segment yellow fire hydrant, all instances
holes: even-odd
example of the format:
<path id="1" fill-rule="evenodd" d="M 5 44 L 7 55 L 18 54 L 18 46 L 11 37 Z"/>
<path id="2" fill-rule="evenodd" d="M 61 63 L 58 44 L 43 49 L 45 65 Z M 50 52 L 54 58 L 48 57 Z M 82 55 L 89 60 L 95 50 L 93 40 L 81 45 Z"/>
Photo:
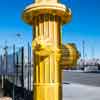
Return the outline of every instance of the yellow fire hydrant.
<path id="1" fill-rule="evenodd" d="M 33 96 L 33 100 L 62 100 L 62 71 L 63 67 L 61 67 L 64 63 L 68 67 L 70 64 L 73 65 L 73 61 L 69 61 L 74 59 L 74 63 L 77 61 L 78 56 L 76 58 L 76 55 L 78 55 L 76 51 L 75 50 L 77 49 L 72 50 L 74 46 L 69 45 L 65 46 L 62 45 L 61 36 L 61 25 L 62 25 L 70 21 L 71 17 L 72 14 L 71 14 L 70 10 L 63 5 L 58 2 L 58 0 L 35 0 L 35 3 L 30 5 L 27 7 L 26 8 L 23 13 L 23 18 L 25 22 L 33 26 L 33 40 L 32 44 L 34 59 L 34 70 L 33 75 L 34 79 L 34 83 L 33 90 L 34 88 Z M 64 55 L 63 53 L 66 51 L 70 52 L 70 50 L 72 51 L 69 55 L 69 56 Z M 64 56 L 67 63 L 68 64 L 62 62 Z M 75 58 L 71 57 L 74 56 L 71 54 L 75 54 Z M 68 62 L 67 60 L 68 58 Z M 76 53 L 73 53 L 74 52 Z"/>

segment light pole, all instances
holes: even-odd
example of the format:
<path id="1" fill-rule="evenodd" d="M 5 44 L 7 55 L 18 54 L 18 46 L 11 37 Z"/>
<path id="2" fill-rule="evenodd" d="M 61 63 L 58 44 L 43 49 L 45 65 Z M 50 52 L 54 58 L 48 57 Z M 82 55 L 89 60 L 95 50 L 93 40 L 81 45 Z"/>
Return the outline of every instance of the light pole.
<path id="1" fill-rule="evenodd" d="M 21 45 L 21 33 L 17 33 L 16 35 L 18 43 L 19 44 Z"/>

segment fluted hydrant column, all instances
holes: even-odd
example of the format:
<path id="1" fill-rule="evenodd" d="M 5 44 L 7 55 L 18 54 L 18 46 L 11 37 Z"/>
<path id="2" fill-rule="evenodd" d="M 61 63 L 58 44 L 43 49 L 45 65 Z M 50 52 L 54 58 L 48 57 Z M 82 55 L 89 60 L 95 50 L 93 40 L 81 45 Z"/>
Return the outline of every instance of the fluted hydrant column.
<path id="1" fill-rule="evenodd" d="M 58 0 L 36 0 L 34 4 L 28 6 L 25 10 L 23 15 L 23 19 L 29 24 L 33 26 L 33 40 L 32 45 L 33 49 L 34 61 L 34 70 L 33 74 L 34 80 L 33 92 L 34 90 L 33 99 L 36 100 L 62 100 L 62 83 L 61 85 L 62 80 L 61 76 L 61 72 L 60 63 L 59 65 L 61 54 L 60 55 L 61 50 L 60 50 L 62 45 L 61 38 L 61 25 L 69 21 L 71 17 L 71 12 L 63 5 L 58 3 Z"/>

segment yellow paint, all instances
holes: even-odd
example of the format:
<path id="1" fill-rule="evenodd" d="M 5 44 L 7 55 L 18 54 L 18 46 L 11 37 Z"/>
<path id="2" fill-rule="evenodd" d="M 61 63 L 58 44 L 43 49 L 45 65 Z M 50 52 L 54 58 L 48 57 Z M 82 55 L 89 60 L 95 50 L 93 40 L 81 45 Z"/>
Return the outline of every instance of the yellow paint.
<path id="1" fill-rule="evenodd" d="M 33 30 L 34 36 L 32 44 L 32 48 L 34 52 L 34 71 L 33 75 L 34 79 L 34 89 L 33 100 L 62 100 L 62 73 L 62 69 L 66 68 L 64 67 L 62 67 L 66 65 L 68 67 L 73 65 L 77 61 L 78 57 L 78 53 L 75 47 L 71 45 L 67 45 L 63 46 L 62 44 L 61 37 L 61 25 L 62 25 L 70 21 L 71 17 L 71 13 L 70 10 L 63 5 L 59 3 L 59 0 L 36 0 L 34 4 L 29 5 L 24 11 L 23 16 L 24 21 L 29 24 L 33 26 Z M 63 63 L 63 59 L 67 61 Z M 65 56 L 68 55 L 69 53 L 69 56 Z"/>

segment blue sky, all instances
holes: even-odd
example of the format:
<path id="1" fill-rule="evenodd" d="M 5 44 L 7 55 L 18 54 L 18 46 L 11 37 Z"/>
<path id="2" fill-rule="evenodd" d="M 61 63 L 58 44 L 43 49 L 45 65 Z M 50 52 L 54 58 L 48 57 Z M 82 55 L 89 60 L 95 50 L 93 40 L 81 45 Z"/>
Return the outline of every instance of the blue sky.
<path id="1" fill-rule="evenodd" d="M 76 43 L 77 47 L 80 52 L 82 52 L 82 40 L 86 41 L 85 42 L 86 52 L 86 56 L 89 57 L 93 56 L 100 58 L 100 44 L 99 46 L 100 38 L 100 27 L 99 29 L 100 23 L 100 0 L 63 0 L 61 2 L 70 7 L 71 7 L 72 11 L 72 18 L 71 22 L 63 26 L 62 31 L 62 33 L 63 43 L 67 43 L 72 42 Z M 32 36 L 32 27 L 28 26 L 30 25 L 25 24 L 21 18 L 21 15 L 25 7 L 33 2 L 33 0 L 0 0 L 0 47 L 3 47 L 5 43 L 6 40 L 9 46 L 15 43 L 18 45 L 22 44 L 26 44 L 29 40 L 31 44 Z M 20 39 L 18 39 L 16 35 L 17 33 L 21 33 L 22 34 Z M 95 53 L 93 55 L 92 49 L 94 48 Z M 71 3 L 67 2 L 70 1 Z"/>

